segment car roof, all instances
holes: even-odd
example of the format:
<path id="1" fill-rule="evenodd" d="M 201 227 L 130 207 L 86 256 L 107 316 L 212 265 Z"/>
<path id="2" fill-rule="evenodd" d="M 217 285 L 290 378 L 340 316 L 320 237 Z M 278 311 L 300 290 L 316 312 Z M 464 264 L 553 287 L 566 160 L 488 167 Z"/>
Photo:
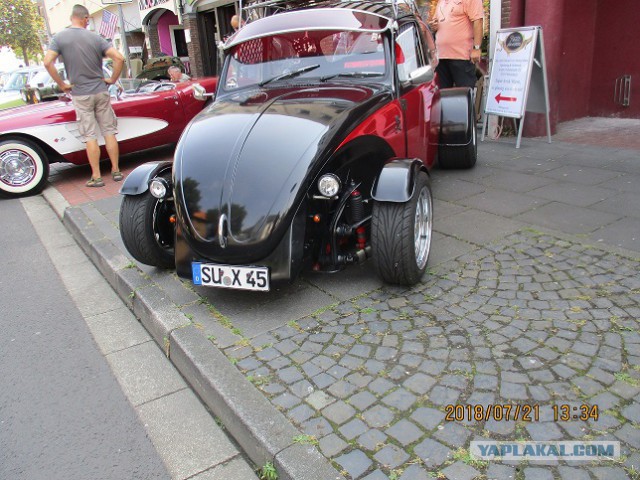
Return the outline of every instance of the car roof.
<path id="1" fill-rule="evenodd" d="M 267 11 L 274 14 L 285 11 L 300 10 L 305 10 L 323 8 L 346 9 L 356 10 L 373 13 L 392 19 L 397 17 L 403 12 L 411 11 L 415 13 L 418 10 L 414 0 L 264 0 L 251 3 L 244 8 L 247 12 L 251 12 L 251 18 L 258 16 L 266 16 L 266 14 L 260 15 L 254 11 L 263 7 L 268 7 L 268 10 L 262 9 L 263 12 Z"/>
<path id="2" fill-rule="evenodd" d="M 14 73 L 17 72 L 22 73 L 26 72 L 30 72 L 40 70 L 44 70 L 44 67 L 42 66 L 30 66 L 26 67 L 21 67 L 13 71 Z"/>
<path id="3" fill-rule="evenodd" d="M 413 16 L 417 11 L 413 0 L 396 0 L 392 3 L 382 0 L 340 0 L 267 0 L 263 2 L 253 3 L 244 9 L 249 12 L 249 16 L 260 16 L 252 10 L 261 8 L 263 12 L 270 9 L 271 13 L 245 25 L 240 29 L 225 43 L 224 48 L 228 49 L 240 43 L 268 36 L 303 30 L 327 30 L 373 32 L 382 32 L 393 27 L 396 21 L 400 21 L 404 17 Z"/>

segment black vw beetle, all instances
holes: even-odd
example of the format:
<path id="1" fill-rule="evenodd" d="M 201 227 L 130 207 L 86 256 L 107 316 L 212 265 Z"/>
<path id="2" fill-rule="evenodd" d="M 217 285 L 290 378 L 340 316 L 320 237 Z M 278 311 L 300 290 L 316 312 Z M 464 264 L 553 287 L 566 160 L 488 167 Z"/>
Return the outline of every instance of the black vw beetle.
<path id="1" fill-rule="evenodd" d="M 130 174 L 120 192 L 125 195 L 120 212 L 120 230 L 125 245 L 134 258 L 145 264 L 175 270 L 196 285 L 262 291 L 268 291 L 276 282 L 293 280 L 303 268 L 330 273 L 371 258 L 381 279 L 392 284 L 412 285 L 420 281 L 427 264 L 432 236 L 433 204 L 428 171 L 437 159 L 442 168 L 472 168 L 477 152 L 472 91 L 466 88 L 439 90 L 434 73 L 437 57 L 430 31 L 413 11 L 382 2 L 349 2 L 317 4 L 312 8 L 291 8 L 291 2 L 280 12 L 249 22 L 225 43 L 225 61 L 214 100 L 187 126 L 177 146 L 174 161 L 143 164 Z"/>

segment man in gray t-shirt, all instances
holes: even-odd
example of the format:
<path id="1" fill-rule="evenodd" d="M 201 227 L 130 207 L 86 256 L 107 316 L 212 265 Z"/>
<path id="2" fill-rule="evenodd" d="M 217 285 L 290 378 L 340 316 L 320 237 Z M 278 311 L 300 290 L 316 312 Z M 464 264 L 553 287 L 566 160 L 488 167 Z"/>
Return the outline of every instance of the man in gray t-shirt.
<path id="1" fill-rule="evenodd" d="M 77 4 L 73 7 L 71 17 L 71 26 L 55 35 L 44 58 L 44 64 L 53 79 L 63 91 L 71 93 L 78 123 L 79 132 L 86 145 L 87 156 L 92 172 L 92 178 L 85 184 L 89 187 L 104 187 L 100 172 L 100 147 L 98 143 L 97 126 L 104 137 L 106 150 L 111 161 L 112 179 L 119 182 L 123 177 L 119 170 L 119 150 L 116 138 L 117 128 L 117 120 L 111 104 L 107 86 L 113 84 L 118 80 L 124 64 L 124 57 L 106 40 L 94 33 L 86 30 L 89 20 L 89 13 L 86 7 Z M 54 63 L 56 58 L 61 55 L 70 84 L 65 83 L 59 74 Z M 102 64 L 104 56 L 113 60 L 113 70 L 110 78 L 104 79 Z"/>

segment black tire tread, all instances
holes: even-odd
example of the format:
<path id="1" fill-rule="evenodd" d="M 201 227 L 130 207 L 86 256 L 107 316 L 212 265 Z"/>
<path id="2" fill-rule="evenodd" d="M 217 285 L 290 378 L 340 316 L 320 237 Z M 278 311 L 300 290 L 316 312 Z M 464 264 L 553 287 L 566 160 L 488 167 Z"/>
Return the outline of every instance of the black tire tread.
<path id="1" fill-rule="evenodd" d="M 476 122 L 475 105 L 471 104 L 469 114 L 470 118 L 469 120 L 473 126 L 472 140 L 468 145 L 456 146 L 440 147 L 438 153 L 438 164 L 441 169 L 469 169 L 475 166 L 477 159 L 477 143 Z"/>
<path id="2" fill-rule="evenodd" d="M 407 208 L 407 204 L 416 202 L 417 198 L 413 198 L 406 203 L 375 202 L 371 225 L 371 242 L 373 249 L 373 259 L 377 273 L 382 280 L 388 283 L 393 284 L 410 286 L 419 282 L 424 271 L 419 271 L 415 262 L 415 251 L 413 226 L 415 213 L 413 208 Z M 414 196 L 421 190 L 424 185 L 428 185 L 428 177 L 424 172 L 420 172 L 416 182 Z"/>
<path id="3" fill-rule="evenodd" d="M 119 219 L 121 237 L 126 248 L 135 259 L 144 264 L 164 268 L 175 268 L 175 261 L 172 254 L 158 245 L 153 236 L 153 209 L 157 200 L 148 192 L 135 196 L 125 196 L 122 202 Z"/>
<path id="4" fill-rule="evenodd" d="M 372 243 L 377 246 L 374 256 L 374 263 L 379 276 L 388 283 L 405 285 L 409 284 L 409 276 L 404 264 L 396 259 L 404 258 L 406 253 L 402 239 L 411 233 L 405 217 L 407 210 L 403 204 L 389 203 L 381 203 L 373 207 L 377 210 L 372 219 Z"/>

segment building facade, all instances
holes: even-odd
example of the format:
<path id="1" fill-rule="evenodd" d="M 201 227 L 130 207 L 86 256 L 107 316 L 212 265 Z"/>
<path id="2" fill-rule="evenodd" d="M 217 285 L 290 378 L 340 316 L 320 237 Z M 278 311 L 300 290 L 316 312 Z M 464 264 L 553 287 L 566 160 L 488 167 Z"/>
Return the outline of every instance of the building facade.
<path id="1" fill-rule="evenodd" d="M 640 41 L 640 6 L 638 0 L 503 0 L 509 21 L 504 26 L 541 25 L 543 33 L 549 89 L 552 131 L 555 131 L 557 123 L 587 116 L 600 117 L 640 118 L 640 58 L 636 46 Z M 545 134 L 544 120 L 538 115 L 532 115 L 531 124 L 528 117 L 525 124 L 526 132 L 531 135 Z"/>
<path id="2" fill-rule="evenodd" d="M 640 39 L 640 10 L 637 0 L 491 0 L 486 3 L 491 13 L 490 36 L 495 39 L 495 31 L 500 28 L 526 26 L 542 26 L 547 74 L 549 81 L 550 113 L 552 132 L 556 129 L 557 123 L 587 116 L 605 116 L 627 118 L 640 118 L 640 56 L 634 50 Z M 227 0 L 135 0 L 122 4 L 128 45 L 143 57 L 164 55 L 179 56 L 183 61 L 192 77 L 218 75 L 221 65 L 220 43 L 233 32 L 229 19 L 237 12 L 238 3 Z M 50 30 L 52 34 L 69 25 L 69 14 L 74 3 L 84 3 L 92 14 L 91 27 L 99 31 L 103 7 L 115 13 L 118 5 L 106 5 L 90 0 L 44 0 Z M 530 135 L 542 135 L 546 133 L 544 118 L 536 114 L 527 114 L 526 133 Z M 115 45 L 120 46 L 122 33 L 118 31 L 113 39 Z M 437 0 L 424 0 L 423 11 L 428 12 L 430 4 Z"/>

